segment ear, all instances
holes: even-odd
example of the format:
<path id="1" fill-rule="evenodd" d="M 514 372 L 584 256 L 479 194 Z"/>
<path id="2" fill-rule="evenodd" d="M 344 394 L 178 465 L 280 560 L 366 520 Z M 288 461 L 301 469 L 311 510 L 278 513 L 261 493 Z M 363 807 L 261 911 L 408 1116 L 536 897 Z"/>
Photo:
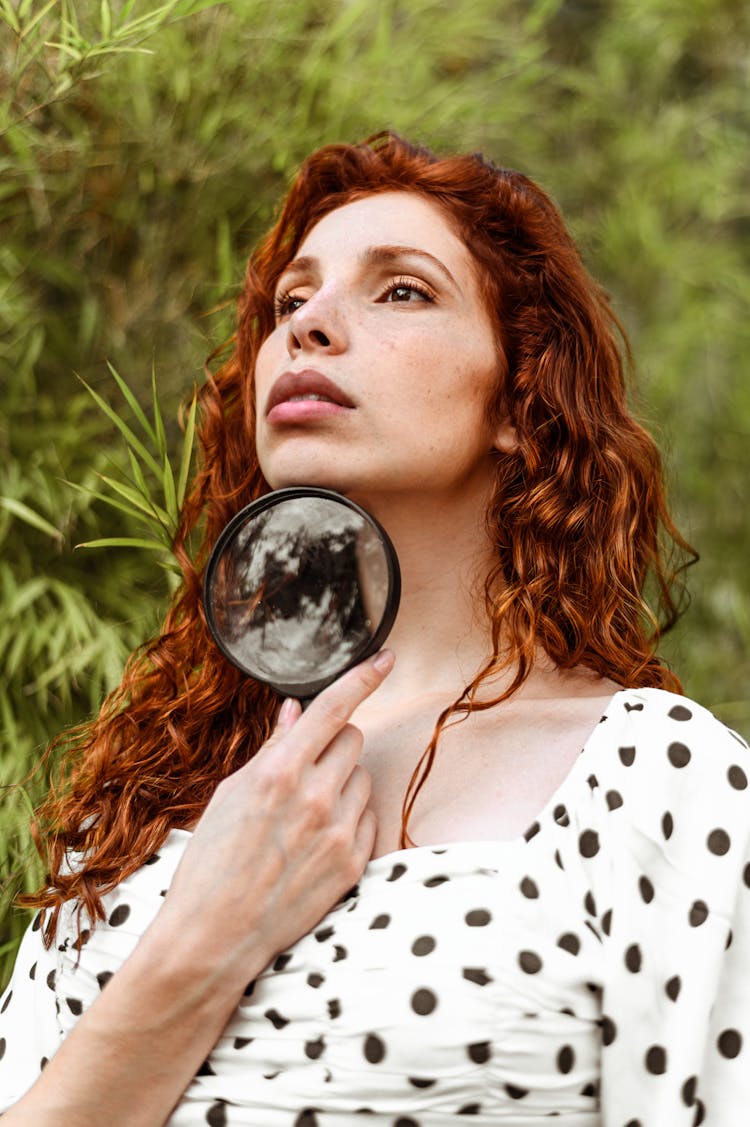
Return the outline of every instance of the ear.
<path id="1" fill-rule="evenodd" d="M 493 435 L 493 450 L 503 453 L 512 453 L 518 448 L 518 439 L 516 429 L 511 423 L 509 417 L 506 417 L 496 425 Z"/>

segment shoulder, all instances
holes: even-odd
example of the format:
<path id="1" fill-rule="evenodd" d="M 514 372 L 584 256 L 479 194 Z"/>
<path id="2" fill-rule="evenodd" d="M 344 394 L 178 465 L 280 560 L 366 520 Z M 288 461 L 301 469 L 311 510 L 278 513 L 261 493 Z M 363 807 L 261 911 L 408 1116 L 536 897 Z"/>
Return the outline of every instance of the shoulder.
<path id="1" fill-rule="evenodd" d="M 745 740 L 713 715 L 708 709 L 691 699 L 660 688 L 623 689 L 615 695 L 607 711 L 607 720 L 612 742 L 617 744 L 618 757 L 624 766 L 634 766 L 637 756 L 639 768 L 658 775 L 663 771 L 673 783 L 678 777 L 707 781 L 718 780 L 723 775 L 734 790 L 747 790 L 750 771 L 750 751 Z"/>
<path id="2" fill-rule="evenodd" d="M 688 698 L 658 689 L 627 689 L 615 694 L 597 736 L 595 750 L 596 774 L 607 805 L 603 815 L 619 854 L 637 862 L 643 871 L 652 871 L 672 887 L 685 883 L 687 889 L 700 882 L 706 888 L 722 889 L 728 903 L 739 883 L 750 876 L 750 754 L 747 743 L 700 704 Z"/>

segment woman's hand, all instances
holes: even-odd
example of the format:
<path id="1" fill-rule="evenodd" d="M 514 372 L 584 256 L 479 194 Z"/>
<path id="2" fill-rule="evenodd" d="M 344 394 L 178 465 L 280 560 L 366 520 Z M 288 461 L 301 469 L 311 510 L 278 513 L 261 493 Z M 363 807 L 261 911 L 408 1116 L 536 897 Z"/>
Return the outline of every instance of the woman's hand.
<path id="1" fill-rule="evenodd" d="M 238 990 L 246 984 L 250 967 L 256 972 L 278 953 L 311 929 L 358 879 L 371 854 L 376 828 L 375 815 L 367 808 L 371 780 L 359 761 L 363 736 L 348 720 L 355 708 L 379 686 L 394 663 L 392 653 L 385 651 L 351 670 L 321 693 L 303 714 L 297 701 L 285 700 L 274 733 L 250 761 L 220 784 L 195 829 L 154 927 L 178 929 L 183 940 L 191 930 L 202 955 L 236 971 Z"/>
<path id="2" fill-rule="evenodd" d="M 112 1127 L 160 1127 L 218 1038 L 245 986 L 276 954 L 311 929 L 359 877 L 370 856 L 375 834 L 375 817 L 367 808 L 370 786 L 366 772 L 358 764 L 363 735 L 347 721 L 356 707 L 380 685 L 393 664 L 393 655 L 386 651 L 346 673 L 319 695 L 304 714 L 293 700 L 283 707 L 274 733 L 251 761 L 220 784 L 199 821 L 159 913 L 134 950 L 68 1036 L 28 1093 L 2 1117 L 12 1127 L 86 1127 L 105 1122 Z"/>

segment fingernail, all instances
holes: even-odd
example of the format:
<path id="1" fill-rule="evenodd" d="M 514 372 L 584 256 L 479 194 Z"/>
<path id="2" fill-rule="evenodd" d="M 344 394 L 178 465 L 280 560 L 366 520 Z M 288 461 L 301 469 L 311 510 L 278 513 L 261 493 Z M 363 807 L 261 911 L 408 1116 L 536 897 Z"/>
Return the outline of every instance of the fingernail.
<path id="1" fill-rule="evenodd" d="M 380 672 L 386 672 L 390 670 L 394 664 L 395 658 L 394 652 L 388 649 L 383 649 L 373 658 L 373 666 Z"/>
<path id="2" fill-rule="evenodd" d="M 295 707 L 298 703 L 294 698 L 288 697 L 283 702 L 279 713 L 277 723 L 283 726 L 289 725 L 295 713 Z"/>

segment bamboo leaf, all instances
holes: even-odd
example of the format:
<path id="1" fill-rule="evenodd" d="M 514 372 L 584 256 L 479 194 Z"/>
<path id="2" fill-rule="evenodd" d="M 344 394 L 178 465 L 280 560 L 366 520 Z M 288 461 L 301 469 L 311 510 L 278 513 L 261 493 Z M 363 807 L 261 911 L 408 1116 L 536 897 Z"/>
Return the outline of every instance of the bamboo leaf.
<path id="1" fill-rule="evenodd" d="M 133 413 L 148 437 L 152 442 L 156 442 L 156 436 L 153 427 L 145 414 L 133 392 L 111 363 L 107 360 L 107 366 L 110 372 L 117 383 L 124 397 L 128 403 Z"/>
<path id="2" fill-rule="evenodd" d="M 168 513 L 148 496 L 143 496 L 137 489 L 101 473 L 99 477 L 116 492 L 129 501 L 138 509 L 160 523 L 167 531 L 170 526 L 170 518 Z"/>
<path id="3" fill-rule="evenodd" d="M 155 366 L 152 363 L 152 391 L 154 424 L 157 446 L 162 463 L 163 463 L 167 456 L 167 442 L 163 419 L 161 412 L 157 389 Z"/>
<path id="4" fill-rule="evenodd" d="M 58 541 L 62 541 L 62 533 L 43 517 L 23 502 L 9 497 L 0 497 L 0 506 L 32 527 L 49 535 Z"/>
<path id="5" fill-rule="evenodd" d="M 0 16 L 16 34 L 20 33 L 21 28 L 14 8 L 10 0 L 0 0 Z"/>
<path id="6" fill-rule="evenodd" d="M 58 0 L 48 0 L 48 3 L 44 5 L 28 23 L 24 25 L 21 31 L 21 39 L 26 38 L 29 34 L 45 16 L 58 2 Z"/>
<path id="7" fill-rule="evenodd" d="M 171 527 L 175 528 L 177 524 L 179 517 L 174 476 L 170 462 L 166 454 L 165 455 L 163 465 L 163 485 L 165 505 L 171 521 Z"/>
<path id="8" fill-rule="evenodd" d="M 177 506 L 180 511 L 183 506 L 192 458 L 195 432 L 197 407 L 197 389 L 195 389 L 193 395 L 188 415 L 182 447 L 177 490 Z"/>
<path id="9" fill-rule="evenodd" d="M 163 543 L 153 540 L 124 537 L 122 538 L 106 538 L 79 543 L 75 545 L 76 549 L 83 548 L 90 549 L 106 547 L 130 547 L 151 550 L 168 551 L 168 548 Z"/>
<path id="10" fill-rule="evenodd" d="M 78 376 L 78 378 L 101 409 L 114 424 L 123 436 L 127 444 L 156 475 L 160 477 L 160 469 L 158 463 L 130 427 L 121 419 L 117 413 L 85 380 Z"/>

